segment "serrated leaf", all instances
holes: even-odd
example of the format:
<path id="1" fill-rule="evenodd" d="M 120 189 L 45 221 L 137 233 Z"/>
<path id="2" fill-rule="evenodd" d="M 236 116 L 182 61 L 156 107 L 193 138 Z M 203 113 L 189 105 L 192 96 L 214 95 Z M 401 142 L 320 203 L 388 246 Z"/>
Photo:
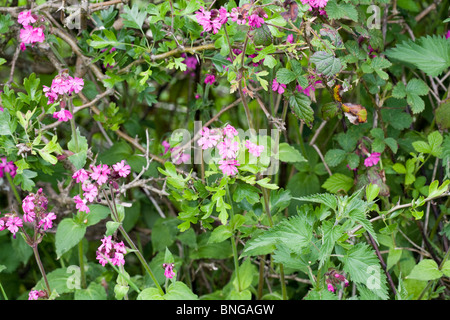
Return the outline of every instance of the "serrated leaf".
<path id="1" fill-rule="evenodd" d="M 302 162 L 307 161 L 299 151 L 287 143 L 284 142 L 279 144 L 279 160 L 283 162 L 287 162 L 291 163 Z"/>
<path id="2" fill-rule="evenodd" d="M 342 67 L 342 64 L 339 58 L 336 57 L 332 54 L 325 51 L 318 51 L 311 56 L 310 61 L 316 65 L 316 69 L 318 73 L 322 74 L 327 77 L 333 76 L 338 73 L 339 73 Z"/>
<path id="3" fill-rule="evenodd" d="M 344 150 L 340 149 L 329 149 L 325 155 L 325 159 L 324 157 L 326 164 L 330 167 L 335 167 L 339 165 L 345 158 L 347 153 Z"/>
<path id="4" fill-rule="evenodd" d="M 387 50 L 385 53 L 389 58 L 398 60 L 404 63 L 413 65 L 417 68 L 423 71 L 430 76 L 438 76 L 450 67 L 450 42 L 442 36 L 435 36 L 427 36 L 416 39 L 416 41 L 409 40 L 397 45 L 395 48 Z"/>
<path id="5" fill-rule="evenodd" d="M 146 19 L 147 15 L 145 11 L 140 11 L 137 5 L 134 5 L 131 9 L 127 6 L 124 7 L 124 13 L 121 14 L 121 17 L 124 19 L 123 22 L 124 27 L 128 27 L 138 29 L 142 29 L 142 26 Z"/>
<path id="6" fill-rule="evenodd" d="M 325 8 L 325 10 L 329 19 L 337 19 L 348 18 L 356 22 L 358 21 L 358 13 L 354 5 L 349 3 L 341 3 L 343 2 L 338 3 L 334 0 L 329 0 Z"/>
<path id="7" fill-rule="evenodd" d="M 340 191 L 348 192 L 353 186 L 354 182 L 353 178 L 350 177 L 340 173 L 335 173 L 326 180 L 322 185 L 323 188 L 332 193 L 336 193 Z"/>
<path id="8" fill-rule="evenodd" d="M 289 100 L 289 104 L 294 114 L 300 119 L 298 120 L 304 121 L 307 126 L 311 126 L 314 119 L 314 110 L 310 107 L 311 101 L 306 95 L 296 92 L 290 96 Z"/>

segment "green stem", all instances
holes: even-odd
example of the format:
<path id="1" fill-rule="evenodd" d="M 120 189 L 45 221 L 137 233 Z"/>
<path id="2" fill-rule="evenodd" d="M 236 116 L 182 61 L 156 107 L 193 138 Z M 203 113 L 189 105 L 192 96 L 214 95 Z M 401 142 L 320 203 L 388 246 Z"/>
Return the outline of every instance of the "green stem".
<path id="1" fill-rule="evenodd" d="M 5 291 L 4 290 L 4 289 L 1 283 L 0 284 L 0 289 L 5 300 L 8 300 L 8 298 Z"/>
<path id="2" fill-rule="evenodd" d="M 137 247 L 124 229 L 122 225 L 121 226 L 120 224 L 119 229 L 122 235 L 123 235 L 127 242 L 134 251 L 134 252 L 147 272 L 150 276 L 155 285 L 159 291 L 161 295 L 165 295 L 163 290 L 156 279 L 151 269 L 145 260 L 145 259 Z"/>
<path id="3" fill-rule="evenodd" d="M 39 255 L 37 244 L 34 244 L 32 247 L 35 257 L 37 263 L 39 267 L 41 273 L 44 280 L 44 282 L 48 292 L 48 296 L 50 297 L 51 293 L 51 291 L 46 274 L 46 273 Z"/>
<path id="4" fill-rule="evenodd" d="M 18 192 L 16 188 L 12 178 L 8 172 L 5 172 L 5 174 L 12 190 L 16 199 L 18 203 L 18 207 L 21 208 L 21 205 L 22 201 Z"/>
<path id="5" fill-rule="evenodd" d="M 78 244 L 78 250 L 79 262 L 80 272 L 81 282 L 81 286 L 83 289 L 87 288 L 85 272 L 85 267 L 83 253 L 83 240 L 81 240 Z"/>
<path id="6" fill-rule="evenodd" d="M 240 284 L 241 284 L 240 280 L 239 269 L 238 255 L 236 241 L 236 237 L 233 230 L 233 233 L 231 239 L 232 249 L 234 262 L 235 268 L 236 277 L 238 285 L 238 290 L 240 293 L 241 289 Z M 234 211 L 233 204 L 230 193 L 228 183 L 226 185 L 226 191 L 228 199 L 230 203 L 231 208 L 230 215 L 230 221 L 234 216 Z"/>

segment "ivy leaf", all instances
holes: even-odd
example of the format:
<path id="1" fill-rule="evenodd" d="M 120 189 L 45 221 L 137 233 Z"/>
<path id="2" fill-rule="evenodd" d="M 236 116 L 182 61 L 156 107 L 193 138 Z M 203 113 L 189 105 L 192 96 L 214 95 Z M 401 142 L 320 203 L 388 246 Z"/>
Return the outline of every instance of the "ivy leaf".
<path id="1" fill-rule="evenodd" d="M 391 59 L 398 60 L 403 63 L 412 65 L 423 71 L 430 76 L 439 76 L 450 67 L 450 42 L 445 37 L 433 35 L 435 36 L 427 36 L 416 39 L 415 42 L 411 40 L 405 41 L 393 48 L 386 51 L 385 54 Z"/>

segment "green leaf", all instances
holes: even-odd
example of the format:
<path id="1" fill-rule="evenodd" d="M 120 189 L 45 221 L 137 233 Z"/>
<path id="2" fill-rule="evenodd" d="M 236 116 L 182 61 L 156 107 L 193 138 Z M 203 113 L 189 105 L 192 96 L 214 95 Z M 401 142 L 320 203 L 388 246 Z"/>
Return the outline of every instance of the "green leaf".
<path id="1" fill-rule="evenodd" d="M 66 218 L 62 220 L 58 225 L 55 237 L 55 242 L 57 258 L 59 259 L 64 253 L 68 251 L 80 242 L 84 237 L 86 230 L 86 226 L 76 223 L 72 218 Z"/>
<path id="2" fill-rule="evenodd" d="M 244 198 L 251 204 L 254 204 L 260 201 L 260 194 L 259 196 L 260 191 L 259 189 L 255 187 L 245 183 L 246 184 L 238 184 L 234 192 L 233 193 L 233 201 L 237 202 L 241 202 Z"/>
<path id="3" fill-rule="evenodd" d="M 176 281 L 169 286 L 167 290 L 167 293 L 163 296 L 164 300 L 198 300 L 198 296 L 192 292 L 192 291 L 187 285 L 182 282 L 178 281 Z"/>
<path id="4" fill-rule="evenodd" d="M 144 11 L 139 11 L 139 9 L 137 5 L 133 5 L 131 9 L 127 6 L 124 7 L 124 13 L 120 14 L 123 19 L 123 23 L 124 27 L 128 27 L 138 29 L 142 29 L 143 23 L 144 23 L 147 16 L 146 12 Z"/>
<path id="5" fill-rule="evenodd" d="M 232 236 L 232 232 L 229 225 L 220 225 L 213 230 L 210 237 L 208 241 L 210 243 L 219 243 L 223 241 L 224 241 Z"/>
<path id="6" fill-rule="evenodd" d="M 389 58 L 401 61 L 406 64 L 410 64 L 423 71 L 430 76 L 439 76 L 450 67 L 450 42 L 445 37 L 433 35 L 435 36 L 426 36 L 416 39 L 416 41 L 409 40 L 397 45 L 395 48 L 387 50 L 385 53 Z"/>
<path id="7" fill-rule="evenodd" d="M 339 165 L 345 158 L 347 153 L 344 150 L 340 149 L 329 149 L 325 155 L 325 159 L 324 157 L 326 164 L 330 167 L 335 167 Z"/>
<path id="8" fill-rule="evenodd" d="M 380 188 L 378 185 L 370 183 L 366 188 L 366 198 L 367 202 L 371 202 L 378 196 L 380 189 Z"/>
<path id="9" fill-rule="evenodd" d="M 443 273 L 439 269 L 437 264 L 434 260 L 428 259 L 424 259 L 414 266 L 410 273 L 406 278 L 408 279 L 412 279 L 426 281 L 438 279 L 442 277 Z"/>
<path id="10" fill-rule="evenodd" d="M 87 216 L 87 222 L 86 226 L 91 226 L 96 224 L 102 220 L 107 218 L 110 214 L 110 209 L 106 206 L 105 206 L 98 204 L 91 204 L 87 206 L 90 210 L 89 214 Z"/>
<path id="11" fill-rule="evenodd" d="M 414 141 L 412 144 L 416 152 L 424 153 L 426 154 L 431 153 L 431 149 L 432 150 L 429 144 L 423 141 Z"/>
<path id="12" fill-rule="evenodd" d="M 318 73 L 322 74 L 327 77 L 333 76 L 341 71 L 342 65 L 340 59 L 336 57 L 332 54 L 325 51 L 318 51 L 311 56 L 310 61 L 316 65 L 316 69 Z"/>
<path id="13" fill-rule="evenodd" d="M 326 180 L 322 185 L 323 188 L 332 193 L 336 193 L 340 191 L 348 192 L 353 186 L 354 182 L 353 178 L 350 177 L 340 173 L 335 173 Z"/>
<path id="14" fill-rule="evenodd" d="M 289 101 L 289 105 L 294 113 L 300 121 L 304 121 L 307 126 L 311 127 L 314 120 L 314 111 L 311 107 L 311 101 L 306 95 L 296 92 L 290 96 Z"/>
<path id="15" fill-rule="evenodd" d="M 277 71 L 276 75 L 276 79 L 278 83 L 284 84 L 288 84 L 293 81 L 296 80 L 297 76 L 294 72 L 285 68 L 281 68 Z"/>
<path id="16" fill-rule="evenodd" d="M 279 160 L 283 162 L 294 163 L 307 161 L 299 151 L 293 147 L 288 144 L 288 143 L 283 142 L 279 144 Z"/>
<path id="17" fill-rule="evenodd" d="M 19 185 L 20 183 L 22 190 L 31 192 L 36 183 L 31 179 L 37 177 L 37 173 L 33 171 L 29 170 L 23 170 L 22 174 L 17 174 L 14 178 L 13 180 L 14 184 Z"/>
<path id="18" fill-rule="evenodd" d="M 6 108 L 4 111 L 0 111 L 0 136 L 5 135 L 11 135 L 10 122 L 10 115 L 8 110 Z"/>
<path id="19" fill-rule="evenodd" d="M 88 287 L 89 288 L 83 289 L 79 289 L 75 291 L 74 299 L 77 300 L 107 300 L 107 296 L 105 290 L 105 288 L 101 285 L 97 283 L 93 282 L 91 282 Z"/>
<path id="20" fill-rule="evenodd" d="M 353 5 L 349 3 L 344 3 L 340 2 L 339 5 L 336 0 L 329 0 L 325 8 L 325 10 L 329 19 L 337 19 L 348 18 L 356 22 L 358 21 L 358 13 L 354 5 Z"/>
<path id="21" fill-rule="evenodd" d="M 238 290 L 242 291 L 248 288 L 252 284 L 253 276 L 256 272 L 255 266 L 251 264 L 251 259 L 247 258 L 239 267 L 239 285 L 236 276 L 234 280 L 233 284 L 236 290 Z"/>
<path id="22" fill-rule="evenodd" d="M 427 138 L 429 146 L 431 147 L 431 151 L 430 153 L 434 156 L 440 158 L 442 153 L 442 149 L 443 137 L 439 131 L 433 131 L 433 132 L 429 134 Z"/>

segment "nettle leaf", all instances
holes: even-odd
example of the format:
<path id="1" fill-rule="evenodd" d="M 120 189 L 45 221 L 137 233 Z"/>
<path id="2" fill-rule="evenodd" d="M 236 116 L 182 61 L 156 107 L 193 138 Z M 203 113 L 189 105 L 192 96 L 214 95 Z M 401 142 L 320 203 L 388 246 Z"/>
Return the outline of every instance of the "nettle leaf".
<path id="1" fill-rule="evenodd" d="M 358 243 L 349 250 L 342 259 L 344 264 L 343 270 L 349 275 L 349 280 L 363 286 L 363 288 L 368 288 L 379 297 L 382 299 L 388 299 L 388 294 L 385 274 L 380 265 L 380 263 L 374 251 L 365 243 Z"/>
<path id="2" fill-rule="evenodd" d="M 304 216 L 297 215 L 288 219 L 283 220 L 278 224 L 263 233 L 255 238 L 247 242 L 244 248 L 243 255 L 258 255 L 262 252 L 271 252 L 268 250 L 273 250 L 275 246 L 281 245 L 296 253 L 300 253 L 302 247 L 308 246 L 312 238 L 312 227 L 307 222 Z"/>
<path id="3" fill-rule="evenodd" d="M 325 161 L 329 167 L 335 167 L 339 165 L 345 158 L 347 153 L 344 150 L 340 149 L 330 149 L 325 155 Z"/>
<path id="4" fill-rule="evenodd" d="M 316 69 L 318 73 L 322 74 L 327 77 L 331 77 L 340 72 L 342 68 L 342 64 L 340 59 L 336 57 L 332 54 L 325 51 L 318 51 L 311 56 L 310 61 L 316 65 Z"/>
<path id="5" fill-rule="evenodd" d="M 338 201 L 335 195 L 327 193 L 320 193 L 316 194 L 302 197 L 293 197 L 292 199 L 298 200 L 300 201 L 304 201 L 316 203 L 323 204 L 333 210 L 336 210 L 338 203 Z"/>
<path id="6" fill-rule="evenodd" d="M 445 37 L 433 35 L 434 36 L 427 36 L 416 39 L 416 41 L 409 40 L 397 45 L 396 47 L 388 50 L 384 53 L 391 59 L 394 59 L 406 64 L 412 65 L 423 71 L 430 76 L 439 76 L 450 67 L 450 42 Z"/>
<path id="7" fill-rule="evenodd" d="M 302 162 L 307 161 L 299 151 L 287 143 L 284 142 L 279 144 L 279 150 L 278 154 L 279 156 L 279 160 L 283 162 L 287 162 L 291 163 Z"/>

